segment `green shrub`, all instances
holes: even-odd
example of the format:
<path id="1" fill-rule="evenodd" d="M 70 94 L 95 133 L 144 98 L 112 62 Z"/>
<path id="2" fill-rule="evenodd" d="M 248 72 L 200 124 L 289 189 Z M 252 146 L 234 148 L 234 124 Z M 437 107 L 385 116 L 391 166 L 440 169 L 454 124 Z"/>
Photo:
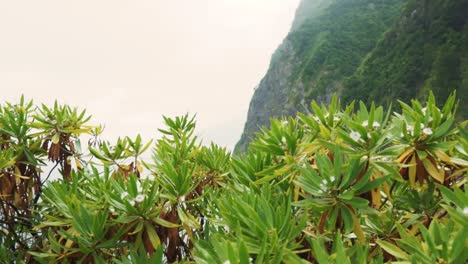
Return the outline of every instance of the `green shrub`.
<path id="1" fill-rule="evenodd" d="M 45 106 L 37 108 L 21 99 L 19 104 L 6 103 L 0 106 L 0 258 L 2 262 L 52 263 L 301 263 L 464 263 L 467 259 L 468 197 L 466 193 L 467 152 L 468 144 L 466 122 L 455 123 L 456 99 L 452 94 L 442 108 L 438 108 L 434 97 L 431 93 L 425 103 L 414 100 L 410 105 L 400 102 L 402 113 L 394 113 L 372 104 L 368 107 L 362 102 L 356 111 L 353 103 L 343 107 L 335 96 L 329 106 L 311 103 L 313 112 L 271 121 L 271 127 L 262 129 L 245 155 L 233 156 L 225 149 L 214 144 L 202 146 L 195 135 L 195 120 L 187 115 L 174 118 L 164 118 L 167 127 L 160 130 L 163 136 L 155 142 L 143 143 L 141 137 L 118 139 L 115 144 L 98 139 L 103 128 L 88 126 L 85 112 L 56 104 L 50 109 Z M 82 151 L 79 136 L 84 133 L 92 135 L 86 151 Z M 60 170 L 55 180 L 46 180 L 57 166 Z M 152 159 L 143 160 L 142 155 L 152 147 Z M 42 172 L 48 160 L 53 166 L 50 172 Z"/>

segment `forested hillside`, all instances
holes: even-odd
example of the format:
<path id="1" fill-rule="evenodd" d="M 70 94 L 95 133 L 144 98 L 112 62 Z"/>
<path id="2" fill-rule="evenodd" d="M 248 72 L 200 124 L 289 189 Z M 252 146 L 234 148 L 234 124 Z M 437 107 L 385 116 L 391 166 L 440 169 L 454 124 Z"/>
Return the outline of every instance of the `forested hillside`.
<path id="1" fill-rule="evenodd" d="M 468 113 L 468 25 L 468 0 L 454 0 L 448 1 L 442 0 L 420 1 L 413 0 L 406 3 L 404 10 L 399 19 L 383 37 L 352 77 L 345 84 L 343 95 L 346 101 L 360 99 L 366 102 L 376 101 L 381 104 L 390 104 L 396 97 L 407 102 L 412 98 L 426 96 L 429 89 L 434 91 L 441 99 L 445 99 L 453 89 L 458 89 L 461 102 L 461 109 L 460 114 L 466 117 Z"/>
<path id="2" fill-rule="evenodd" d="M 445 99 L 452 90 L 459 90 L 461 110 L 458 115 L 466 117 L 467 110 L 468 78 L 468 61 L 467 57 L 468 41 L 466 24 L 468 9 L 468 0 L 445 1 L 441 0 L 431 1 L 396 0 L 385 1 L 379 0 L 338 0 L 320 1 L 304 0 L 299 7 L 291 31 L 272 57 L 269 69 L 256 90 L 251 102 L 243 135 L 235 150 L 245 150 L 250 138 L 263 126 L 268 126 L 270 117 L 295 115 L 297 111 L 305 111 L 309 101 L 314 100 L 328 102 L 335 91 L 346 103 L 358 99 L 367 103 L 374 101 L 380 104 L 388 105 L 398 99 L 409 102 L 410 98 L 419 98 L 427 96 L 429 90 L 433 90 L 438 97 Z"/>

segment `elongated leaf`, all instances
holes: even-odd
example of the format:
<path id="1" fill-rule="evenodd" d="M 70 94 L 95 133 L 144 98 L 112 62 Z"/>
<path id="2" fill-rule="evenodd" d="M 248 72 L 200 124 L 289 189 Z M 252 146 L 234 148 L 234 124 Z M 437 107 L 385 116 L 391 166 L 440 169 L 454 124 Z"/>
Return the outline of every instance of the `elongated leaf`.
<path id="1" fill-rule="evenodd" d="M 359 220 L 356 215 L 354 211 L 352 210 L 350 210 L 352 218 L 354 222 L 354 232 L 356 235 L 361 245 L 363 245 L 365 242 L 365 238 L 364 233 L 362 229 L 361 225 L 359 222 Z"/>
<path id="2" fill-rule="evenodd" d="M 367 183 L 365 186 L 358 190 L 357 194 L 359 194 L 367 192 L 371 190 L 373 190 L 382 185 L 383 183 L 386 179 L 386 177 L 383 177 L 376 179 Z"/>
<path id="3" fill-rule="evenodd" d="M 446 187 L 442 185 L 438 185 L 438 187 L 444 197 L 449 203 L 453 203 L 460 208 L 463 208 L 468 205 L 468 201 L 466 197 L 462 197 L 465 195 L 457 195 L 457 193 L 452 191 Z"/>
<path id="4" fill-rule="evenodd" d="M 145 222 L 145 229 L 147 234 L 154 249 L 157 249 L 159 246 L 161 242 L 159 237 L 156 232 L 153 226 L 147 222 Z"/>
<path id="5" fill-rule="evenodd" d="M 461 166 L 468 167 L 468 161 L 465 160 L 460 158 L 452 157 L 451 159 L 450 157 L 450 162 L 457 165 Z"/>
<path id="6" fill-rule="evenodd" d="M 383 249 L 392 255 L 402 260 L 409 260 L 409 255 L 405 252 L 395 245 L 383 240 L 377 240 L 377 244 Z"/>
<path id="7" fill-rule="evenodd" d="M 415 153 L 411 158 L 409 163 L 408 164 L 409 167 L 408 170 L 409 173 L 408 174 L 410 186 L 414 188 L 415 186 L 416 174 L 417 170 L 416 155 Z"/>
<path id="8" fill-rule="evenodd" d="M 313 238 L 312 243 L 314 254 L 315 260 L 320 264 L 327 264 L 329 263 L 328 256 L 326 253 L 326 249 L 324 248 L 321 240 L 319 239 L 314 239 Z"/>
<path id="9" fill-rule="evenodd" d="M 161 218 L 154 218 L 153 220 L 158 224 L 164 227 L 173 228 L 179 227 L 180 226 L 179 224 L 175 224 L 165 220 Z"/>
<path id="10" fill-rule="evenodd" d="M 248 250 L 245 244 L 241 241 L 238 242 L 239 252 L 239 263 L 250 263 Z"/>
<path id="11" fill-rule="evenodd" d="M 180 218 L 182 222 L 190 227 L 198 229 L 200 228 L 200 225 L 195 217 L 187 211 L 184 210 L 179 207 L 178 206 L 177 210 Z"/>
<path id="12" fill-rule="evenodd" d="M 428 158 L 423 160 L 422 161 L 422 162 L 425 168 L 430 175 L 440 183 L 443 183 L 445 179 L 445 174 L 443 170 L 438 170 L 435 164 Z"/>

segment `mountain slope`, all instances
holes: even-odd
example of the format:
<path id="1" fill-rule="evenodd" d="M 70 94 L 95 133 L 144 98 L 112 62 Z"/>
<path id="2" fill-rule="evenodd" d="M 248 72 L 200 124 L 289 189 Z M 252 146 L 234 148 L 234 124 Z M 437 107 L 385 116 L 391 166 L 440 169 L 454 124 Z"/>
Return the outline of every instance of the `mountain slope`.
<path id="1" fill-rule="evenodd" d="M 296 13 L 296 17 L 291 31 L 273 55 L 268 72 L 261 81 L 253 96 L 249 108 L 247 120 L 242 137 L 236 146 L 236 150 L 244 151 L 248 145 L 248 141 L 261 126 L 268 126 L 269 118 L 287 115 L 293 115 L 298 111 L 304 110 L 305 105 L 311 100 L 328 101 L 332 93 L 343 89 L 343 82 L 354 73 L 368 53 L 373 50 L 378 40 L 399 15 L 402 0 L 324 0 L 320 1 L 303 0 Z"/>
<path id="2" fill-rule="evenodd" d="M 460 103 L 459 115 L 462 119 L 468 117 L 468 0 L 303 0 L 298 9 L 291 31 L 272 57 L 269 69 L 257 88 L 251 101 L 243 134 L 236 147 L 236 151 L 244 151 L 247 147 L 249 140 L 261 126 L 269 126 L 269 118 L 293 115 L 298 111 L 304 111 L 311 100 L 326 102 L 335 91 L 347 104 L 353 100 L 362 100 L 367 103 L 374 101 L 379 104 L 387 105 L 391 103 L 396 107 L 395 98 L 408 102 L 412 98 L 419 98 L 427 96 L 429 90 L 433 91 L 442 103 L 453 90 L 457 90 Z"/>
<path id="3" fill-rule="evenodd" d="M 395 97 L 405 101 L 426 95 L 429 89 L 433 90 L 439 99 L 445 100 L 453 89 L 459 89 L 458 95 L 463 103 L 459 112 L 466 117 L 468 112 L 467 103 L 468 96 L 468 0 L 462 0 L 417 0 L 412 0 L 407 2 L 398 21 L 385 35 L 352 77 L 345 84 L 346 88 L 342 95 L 343 99 L 348 102 L 354 99 L 359 99 L 366 102 L 375 101 L 380 104 L 390 104 Z"/>

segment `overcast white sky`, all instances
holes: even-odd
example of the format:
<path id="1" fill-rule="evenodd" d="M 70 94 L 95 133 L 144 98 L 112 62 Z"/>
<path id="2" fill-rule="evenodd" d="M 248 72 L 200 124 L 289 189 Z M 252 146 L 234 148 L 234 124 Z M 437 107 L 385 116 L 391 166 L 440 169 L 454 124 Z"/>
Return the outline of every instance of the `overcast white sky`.
<path id="1" fill-rule="evenodd" d="M 22 94 L 38 103 L 50 104 L 56 99 L 60 102 L 83 108 L 93 115 L 92 124 L 106 124 L 104 139 L 114 140 L 118 136 L 134 136 L 139 133 L 147 140 L 158 136 L 157 129 L 162 127 L 162 115 L 171 116 L 180 115 L 187 112 L 197 114 L 197 131 L 205 143 L 212 141 L 232 149 L 241 135 L 253 89 L 266 73 L 271 55 L 288 32 L 299 0 L 84 0 L 77 1 L 63 0 L 20 1 L 0 0 L 0 103 L 17 101 Z"/>

